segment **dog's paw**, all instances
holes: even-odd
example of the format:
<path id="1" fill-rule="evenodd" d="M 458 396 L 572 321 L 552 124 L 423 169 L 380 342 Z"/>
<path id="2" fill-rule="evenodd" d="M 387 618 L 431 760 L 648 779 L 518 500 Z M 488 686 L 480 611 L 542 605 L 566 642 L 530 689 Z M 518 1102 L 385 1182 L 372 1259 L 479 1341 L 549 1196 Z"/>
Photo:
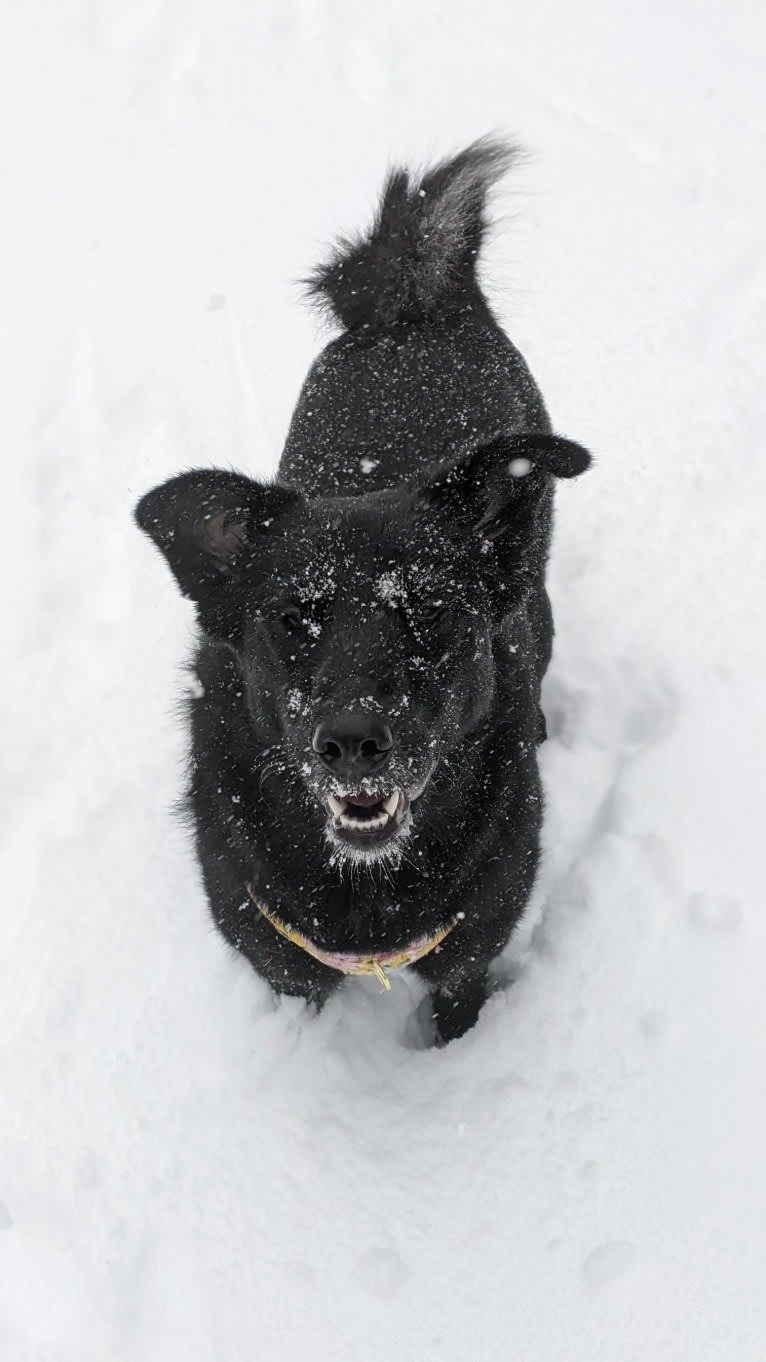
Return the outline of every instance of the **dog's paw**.
<path id="1" fill-rule="evenodd" d="M 435 990 L 431 996 L 431 1007 L 435 1030 L 435 1045 L 440 1046 L 460 1038 L 475 1025 L 488 994 L 488 975 L 484 971 L 481 975 L 468 977 L 451 984 L 448 989 Z"/>

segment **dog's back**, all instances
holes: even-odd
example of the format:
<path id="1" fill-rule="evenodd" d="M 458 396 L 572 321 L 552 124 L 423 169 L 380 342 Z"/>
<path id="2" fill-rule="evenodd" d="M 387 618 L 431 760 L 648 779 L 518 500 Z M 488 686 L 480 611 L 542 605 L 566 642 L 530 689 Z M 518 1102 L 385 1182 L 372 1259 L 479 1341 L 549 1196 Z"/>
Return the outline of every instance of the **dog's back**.
<path id="1" fill-rule="evenodd" d="M 296 408 L 279 469 L 280 479 L 312 495 L 362 493 L 400 482 L 428 463 L 445 459 L 474 441 L 521 431 L 551 429 L 544 403 L 524 361 L 493 318 L 476 276 L 477 260 L 487 227 L 486 202 L 489 190 L 517 156 L 514 147 L 494 140 L 482 139 L 417 179 L 402 170 L 392 172 L 384 187 L 376 217 L 368 233 L 357 240 L 343 239 L 330 259 L 316 270 L 308 282 L 310 296 L 345 330 L 324 349 L 310 371 Z"/>

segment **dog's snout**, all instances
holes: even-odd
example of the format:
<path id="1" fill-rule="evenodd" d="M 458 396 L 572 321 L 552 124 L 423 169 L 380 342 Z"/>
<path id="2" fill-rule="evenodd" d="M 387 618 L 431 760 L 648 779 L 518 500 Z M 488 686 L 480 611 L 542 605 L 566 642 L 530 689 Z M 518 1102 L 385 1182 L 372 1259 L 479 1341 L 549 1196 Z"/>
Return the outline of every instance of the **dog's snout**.
<path id="1" fill-rule="evenodd" d="M 350 712 L 327 719 L 318 725 L 313 736 L 312 747 L 325 767 L 334 774 L 360 777 L 378 772 L 387 764 L 394 745 L 393 735 L 390 726 L 379 716 Z"/>

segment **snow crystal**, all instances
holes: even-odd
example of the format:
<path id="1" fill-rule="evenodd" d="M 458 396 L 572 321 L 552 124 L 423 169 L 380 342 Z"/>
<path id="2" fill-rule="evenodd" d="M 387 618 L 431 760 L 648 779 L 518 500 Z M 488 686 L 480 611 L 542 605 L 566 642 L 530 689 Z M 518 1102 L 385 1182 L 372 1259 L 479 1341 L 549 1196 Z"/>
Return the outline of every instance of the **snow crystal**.
<path id="1" fill-rule="evenodd" d="M 374 591 L 379 600 L 392 607 L 396 606 L 401 603 L 404 597 L 404 587 L 401 575 L 398 571 L 382 573 L 374 582 Z"/>
<path id="2" fill-rule="evenodd" d="M 293 718 L 297 718 L 304 709 L 306 704 L 306 698 L 301 690 L 297 688 L 292 688 L 288 690 L 286 698 L 288 714 Z"/>
<path id="3" fill-rule="evenodd" d="M 508 465 L 508 471 L 511 476 L 515 478 L 520 478 L 527 475 L 530 471 L 532 466 L 530 459 L 520 457 L 510 461 Z"/>

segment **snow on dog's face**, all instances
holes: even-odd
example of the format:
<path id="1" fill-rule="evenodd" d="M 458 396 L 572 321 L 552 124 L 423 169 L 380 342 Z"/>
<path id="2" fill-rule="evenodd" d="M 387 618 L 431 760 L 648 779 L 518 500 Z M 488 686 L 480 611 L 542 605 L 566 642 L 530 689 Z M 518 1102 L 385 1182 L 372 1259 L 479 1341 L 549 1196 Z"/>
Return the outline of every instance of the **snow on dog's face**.
<path id="1" fill-rule="evenodd" d="M 137 521 L 163 551 L 183 591 L 196 602 L 202 631 L 234 649 L 259 742 L 282 753 L 281 768 L 303 782 L 335 860 L 397 859 L 434 772 L 479 725 L 491 706 L 495 683 L 492 635 L 500 620 L 520 604 L 535 566 L 536 519 L 549 515 L 551 472 L 567 477 L 586 468 L 588 457 L 579 447 L 547 435 L 492 444 L 438 469 L 419 483 L 351 498 L 308 499 L 290 488 L 260 485 L 240 475 L 210 470 L 186 474 L 145 495 L 137 509 Z"/>
<path id="2" fill-rule="evenodd" d="M 350 859 L 389 857 L 402 846 L 416 805 L 439 761 L 476 725 L 492 698 L 492 668 L 487 596 L 471 578 L 471 561 L 421 506 L 419 514 L 399 516 L 400 498 L 385 494 L 359 500 L 309 502 L 287 533 L 279 565 L 247 612 L 242 648 L 252 714 L 282 738 L 326 819 L 326 837 L 337 858 Z"/>

